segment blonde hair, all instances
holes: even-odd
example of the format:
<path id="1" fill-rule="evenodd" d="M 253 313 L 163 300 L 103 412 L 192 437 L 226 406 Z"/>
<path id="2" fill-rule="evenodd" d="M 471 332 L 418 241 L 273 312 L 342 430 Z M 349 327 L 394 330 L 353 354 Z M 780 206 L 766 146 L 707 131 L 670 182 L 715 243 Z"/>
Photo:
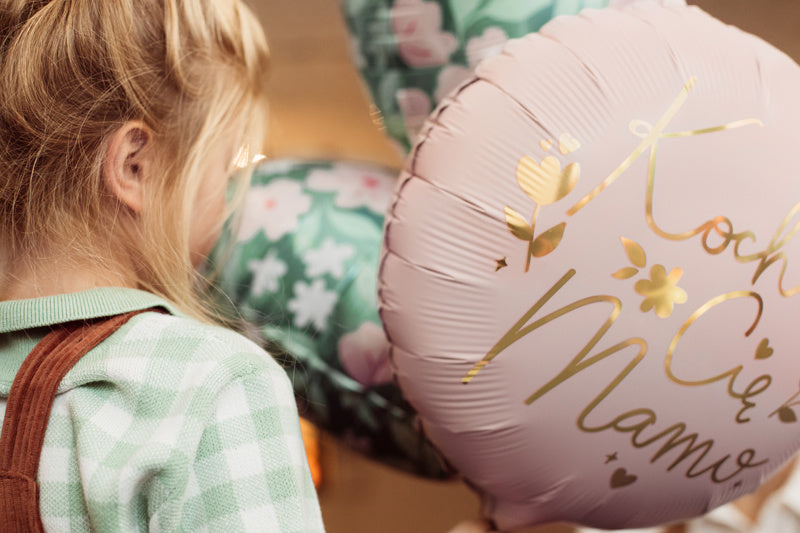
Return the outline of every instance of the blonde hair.
<path id="1" fill-rule="evenodd" d="M 116 242 L 135 266 L 138 287 L 164 297 L 191 316 L 205 320 L 211 315 L 197 295 L 198 276 L 191 264 L 189 238 L 191 208 L 201 180 L 206 153 L 230 125 L 243 122 L 245 142 L 257 150 L 263 140 L 265 117 L 264 77 L 269 57 L 263 31 L 248 8 L 237 0 L 0 0 L 0 242 L 6 275 L 10 263 L 28 260 L 40 249 L 54 247 L 100 261 L 106 258 L 96 242 Z M 149 179 L 148 197 L 162 208 L 149 210 L 132 224 L 121 223 L 121 218 L 134 216 L 119 207 L 104 184 L 102 167 L 111 134 L 130 120 L 140 120 L 152 130 L 156 153 L 156 179 Z"/>

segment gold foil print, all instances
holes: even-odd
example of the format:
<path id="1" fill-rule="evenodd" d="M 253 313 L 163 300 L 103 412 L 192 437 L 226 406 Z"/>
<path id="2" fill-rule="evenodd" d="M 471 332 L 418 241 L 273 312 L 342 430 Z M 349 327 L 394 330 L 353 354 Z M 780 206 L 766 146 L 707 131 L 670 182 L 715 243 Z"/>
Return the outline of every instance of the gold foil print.
<path id="1" fill-rule="evenodd" d="M 676 286 L 684 271 L 680 268 L 674 268 L 668 276 L 663 265 L 656 265 L 651 268 L 650 279 L 641 279 L 634 284 L 634 290 L 645 298 L 640 307 L 644 313 L 654 309 L 657 316 L 664 318 L 671 316 L 675 304 L 685 303 L 688 297 L 685 291 Z M 619 237 L 628 258 L 635 267 L 625 267 L 613 273 L 612 277 L 621 280 L 630 279 L 639 273 L 639 268 L 644 268 L 647 263 L 646 253 L 642 247 L 634 241 L 623 237 Z"/>
<path id="2" fill-rule="evenodd" d="M 576 184 L 580 174 L 580 166 L 576 163 L 572 163 L 562 170 L 560 163 L 555 156 L 546 156 L 540 164 L 529 156 L 525 156 L 518 161 L 516 173 L 517 180 L 524 193 L 540 206 L 549 205 L 561 199 L 571 192 Z"/>
<path id="3" fill-rule="evenodd" d="M 673 312 L 674 304 L 681 304 L 687 302 L 687 293 L 676 285 L 682 276 L 683 272 L 682 268 L 673 268 L 667 276 L 664 266 L 658 264 L 653 266 L 650 273 L 651 280 L 638 280 L 634 287 L 635 291 L 646 298 L 639 308 L 645 313 L 653 309 L 659 318 L 668 318 Z"/>
<path id="4" fill-rule="evenodd" d="M 779 252 L 767 260 L 762 259 L 757 268 L 752 281 L 754 285 L 759 276 L 770 266 L 778 261 L 782 261 L 782 263 L 778 278 L 778 290 L 781 296 L 788 298 L 797 294 L 800 292 L 800 284 L 790 289 L 784 289 L 784 278 L 788 262 L 787 255 L 783 252 Z"/>
<path id="5" fill-rule="evenodd" d="M 774 352 L 773 348 L 770 347 L 768 338 L 764 338 L 759 344 L 756 350 L 755 359 L 759 360 L 763 360 L 768 358 L 772 356 Z"/>
<path id="6" fill-rule="evenodd" d="M 544 157 L 540 165 L 532 157 L 526 156 L 519 160 L 516 171 L 516 177 L 519 185 L 523 192 L 537 204 L 529 225 L 519 213 L 506 206 L 506 221 L 510 231 L 519 239 L 529 241 L 526 255 L 525 272 L 529 272 L 531 257 L 542 257 L 554 251 L 563 237 L 565 222 L 547 230 L 534 240 L 536 224 L 540 208 L 560 200 L 572 191 L 576 184 L 580 174 L 580 166 L 573 162 L 563 169 L 555 156 Z"/>
<path id="7" fill-rule="evenodd" d="M 613 489 L 621 488 L 632 484 L 636 482 L 638 478 L 636 475 L 630 474 L 623 468 L 619 468 L 614 471 L 610 480 L 610 487 Z"/>
<path id="8" fill-rule="evenodd" d="M 503 351 L 521 338 L 542 325 L 538 322 L 525 328 L 526 323 L 577 273 L 574 269 L 570 269 L 567 273 L 540 298 L 505 334 L 490 350 L 481 361 L 477 362 L 462 379 L 462 384 L 467 384 L 493 359 Z M 621 310 L 621 304 L 614 316 L 614 321 Z M 543 323 L 549 323 L 550 319 Z"/>
<path id="9" fill-rule="evenodd" d="M 553 155 L 544 158 L 540 163 L 530 156 L 525 156 L 519 159 L 516 169 L 516 179 L 521 189 L 536 205 L 530 223 L 519 213 L 506 205 L 505 210 L 506 224 L 512 234 L 519 239 L 528 242 L 525 263 L 525 272 L 529 271 L 532 257 L 543 257 L 554 251 L 563 238 L 566 223 L 561 223 L 550 228 L 537 237 L 535 231 L 537 220 L 541 207 L 557 202 L 569 194 L 574 188 L 580 176 L 580 165 L 572 162 L 562 169 L 560 161 Z M 560 137 L 560 146 L 575 150 L 580 146 L 579 141 L 566 134 Z M 540 140 L 540 147 L 547 152 L 552 148 L 552 139 Z"/>
<path id="10" fill-rule="evenodd" d="M 503 259 L 496 260 L 496 267 L 495 272 L 496 272 L 508 266 L 507 262 L 506 257 L 501 258 Z"/>
<path id="11" fill-rule="evenodd" d="M 776 412 L 778 415 L 781 422 L 786 423 L 792 423 L 797 422 L 797 416 L 795 412 L 790 407 L 786 406 L 781 406 Z"/>
<path id="12" fill-rule="evenodd" d="M 738 128 L 746 126 L 755 125 L 762 127 L 764 126 L 763 122 L 757 119 L 744 119 L 714 127 L 662 134 L 662 138 L 670 138 L 685 137 L 713 133 Z"/>
<path id="13" fill-rule="evenodd" d="M 702 316 L 718 305 L 739 298 L 753 298 L 758 306 L 756 317 L 743 336 L 747 337 L 751 335 L 759 323 L 763 312 L 763 299 L 758 293 L 751 291 L 734 291 L 714 297 L 699 308 L 686 320 L 672 340 L 668 348 L 665 359 L 665 371 L 669 379 L 674 383 L 684 386 L 701 386 L 710 384 L 728 377 L 735 378 L 742 369 L 742 365 L 707 379 L 690 381 L 679 378 L 672 372 L 672 361 L 676 349 L 679 342 L 688 329 Z"/>
<path id="14" fill-rule="evenodd" d="M 764 263 L 770 255 L 784 247 L 788 242 L 792 240 L 800 229 L 800 221 L 796 222 L 790 231 L 784 235 L 783 234 L 790 222 L 800 211 L 800 202 L 798 202 L 786 215 L 779 225 L 774 235 L 766 249 L 760 253 L 747 256 L 739 256 L 737 253 L 737 259 L 741 262 L 748 262 L 758 260 Z M 756 278 L 764 271 L 761 270 L 756 273 Z M 772 258 L 772 263 L 777 254 Z"/>
<path id="15" fill-rule="evenodd" d="M 644 268 L 646 265 L 646 254 L 643 248 L 637 243 L 624 237 L 619 237 L 629 259 L 633 265 L 639 268 Z"/>
<path id="16" fill-rule="evenodd" d="M 559 150 L 562 155 L 568 154 L 578 150 L 581 146 L 579 141 L 570 135 L 565 133 L 560 136 L 559 141 Z"/>
<path id="17" fill-rule="evenodd" d="M 525 272 L 528 272 L 530 267 L 530 261 L 533 256 L 533 244 L 534 242 L 532 238 L 529 242 L 526 253 Z M 536 224 L 541 206 L 537 204 L 534 210 L 531 223 L 531 234 L 534 235 L 535 226 Z"/>
<path id="18" fill-rule="evenodd" d="M 468 384 L 478 373 L 481 370 L 489 363 L 491 359 L 485 359 L 480 361 L 473 366 L 469 371 L 462 379 L 462 384 Z"/>
<path id="19" fill-rule="evenodd" d="M 506 205 L 505 210 L 506 223 L 509 230 L 514 236 L 521 240 L 528 242 L 533 239 L 533 229 L 519 213 L 507 206 Z"/>
<path id="20" fill-rule="evenodd" d="M 554 251 L 561 241 L 565 230 L 566 223 L 562 222 L 541 234 L 532 242 L 531 251 L 531 255 L 538 258 L 546 255 Z"/>
<path id="21" fill-rule="evenodd" d="M 798 418 L 792 407 L 800 405 L 800 401 L 796 400 L 800 395 L 800 391 L 795 393 L 779 407 L 774 411 L 768 415 L 768 419 L 778 414 L 779 420 L 783 423 L 793 423 L 797 422 Z"/>
<path id="22" fill-rule="evenodd" d="M 686 467 L 684 474 L 689 480 L 706 474 L 714 484 L 727 482 L 744 470 L 764 465 L 768 460 L 756 460 L 756 451 L 751 448 L 744 449 L 734 458 L 728 448 L 721 450 L 717 457 L 714 439 L 704 438 L 685 423 L 678 420 L 667 427 L 658 427 L 660 420 L 655 410 L 644 407 L 636 407 L 607 419 L 607 413 L 598 420 L 592 414 L 616 388 L 632 373 L 648 352 L 647 341 L 638 337 L 628 338 L 599 351 L 595 351 L 610 330 L 622 312 L 621 299 L 608 295 L 593 295 L 564 304 L 555 303 L 556 308 L 541 316 L 536 316 L 577 273 L 571 268 L 516 321 L 480 361 L 474 364 L 462 379 L 462 383 L 467 384 L 498 355 L 527 336 L 567 315 L 588 307 L 602 306 L 607 308 L 607 318 L 594 333 L 592 326 L 569 334 L 592 336 L 559 371 L 524 400 L 526 405 L 531 405 L 578 374 L 607 361 L 619 368 L 619 372 L 605 383 L 604 389 L 582 409 L 575 422 L 579 431 L 586 433 L 610 431 L 629 436 L 631 445 L 637 449 L 650 448 L 652 455 L 649 462 L 653 464 L 667 457 L 666 471 L 671 472 L 679 466 Z M 755 405 L 749 399 L 763 392 L 769 385 L 768 376 L 760 376 L 741 390 L 728 386 L 729 394 L 743 403 L 736 419 L 739 424 L 749 421 L 741 416 Z M 612 486 L 618 488 L 635 483 L 638 478 L 624 468 L 617 468 L 611 477 Z M 713 301 L 703 306 L 693 317 L 689 324 L 685 323 L 676 339 L 684 333 L 694 319 L 715 305 Z M 518 352 L 515 357 L 542 357 L 547 355 L 527 348 Z M 669 362 L 677 340 L 674 340 L 668 355 L 667 371 L 670 376 Z M 615 453 L 606 457 L 609 462 L 619 459 Z M 736 297 L 736 293 L 723 296 L 728 299 Z M 741 293 L 758 298 L 757 294 Z M 589 417 L 597 422 L 586 422 Z M 603 412 L 613 408 L 607 405 Z M 732 466 L 728 460 L 736 461 Z"/>
<path id="23" fill-rule="evenodd" d="M 616 180 L 619 176 L 623 174 L 644 151 L 655 144 L 669 123 L 674 117 L 683 105 L 688 97 L 689 92 L 692 88 L 696 80 L 692 76 L 668 109 L 646 136 L 628 157 L 607 177 L 596 187 L 566 212 L 568 216 L 574 215 L 600 194 Z"/>
<path id="24" fill-rule="evenodd" d="M 639 273 L 639 269 L 632 267 L 625 267 L 612 274 L 612 278 L 613 277 L 619 280 L 624 280 L 629 279 Z"/>

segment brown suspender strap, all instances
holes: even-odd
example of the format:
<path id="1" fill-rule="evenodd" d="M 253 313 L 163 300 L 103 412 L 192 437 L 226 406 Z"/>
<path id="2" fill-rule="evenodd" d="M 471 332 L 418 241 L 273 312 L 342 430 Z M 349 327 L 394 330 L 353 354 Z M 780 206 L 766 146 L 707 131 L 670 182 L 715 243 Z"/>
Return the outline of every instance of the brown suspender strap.
<path id="1" fill-rule="evenodd" d="M 24 361 L 12 384 L 0 436 L 0 532 L 11 533 L 44 532 L 39 512 L 39 493 L 36 478 L 47 425 L 51 409 L 59 384 L 70 369 L 88 352 L 113 333 L 135 315 L 145 311 L 135 311 L 99 321 L 72 323 L 52 332 L 39 342 Z"/>

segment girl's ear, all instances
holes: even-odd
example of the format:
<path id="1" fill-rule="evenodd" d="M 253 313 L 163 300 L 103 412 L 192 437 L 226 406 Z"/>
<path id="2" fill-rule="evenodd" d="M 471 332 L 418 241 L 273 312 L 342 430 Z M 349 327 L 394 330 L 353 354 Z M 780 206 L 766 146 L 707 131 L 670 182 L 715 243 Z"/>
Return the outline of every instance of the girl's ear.
<path id="1" fill-rule="evenodd" d="M 138 215 L 142 211 L 145 198 L 145 184 L 151 171 L 152 137 L 151 131 L 142 121 L 129 121 L 112 134 L 106 153 L 103 168 L 105 184 L 118 200 Z"/>

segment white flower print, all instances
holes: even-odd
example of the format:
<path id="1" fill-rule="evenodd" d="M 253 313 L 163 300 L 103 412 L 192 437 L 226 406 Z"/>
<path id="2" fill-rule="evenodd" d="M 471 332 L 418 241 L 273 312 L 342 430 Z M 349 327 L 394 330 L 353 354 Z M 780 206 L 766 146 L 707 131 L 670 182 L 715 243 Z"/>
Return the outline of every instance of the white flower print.
<path id="1" fill-rule="evenodd" d="M 456 65 L 448 65 L 440 72 L 437 81 L 437 87 L 434 95 L 436 102 L 440 102 L 453 90 L 466 80 L 472 76 L 472 71 L 468 68 Z"/>
<path id="2" fill-rule="evenodd" d="M 253 279 L 251 285 L 251 293 L 255 296 L 259 296 L 266 292 L 274 292 L 278 289 L 280 279 L 287 271 L 287 266 L 284 262 L 277 258 L 277 254 L 275 250 L 271 250 L 262 260 L 252 260 L 248 262 L 248 269 L 253 273 Z"/>
<path id="3" fill-rule="evenodd" d="M 456 38 L 450 33 L 441 31 L 442 16 L 440 7 L 435 1 L 411 0 L 396 0 L 391 12 L 392 26 L 398 45 L 398 51 L 405 62 L 412 67 L 427 67 L 445 64 L 457 46 Z"/>
<path id="4" fill-rule="evenodd" d="M 338 245 L 331 239 L 326 239 L 323 243 L 320 248 L 309 250 L 303 255 L 303 260 L 306 265 L 306 274 L 310 277 L 316 277 L 328 273 L 335 278 L 341 278 L 344 274 L 344 262 L 355 254 L 355 249 L 351 246 L 346 244 Z"/>
<path id="5" fill-rule="evenodd" d="M 337 193 L 334 202 L 338 207 L 348 209 L 364 206 L 373 212 L 379 214 L 385 213 L 393 194 L 395 183 L 394 176 L 373 167 L 348 164 L 338 164 L 327 170 L 320 169 L 309 173 L 307 180 L 307 186 L 310 190 L 321 191 L 333 191 Z"/>
<path id="6" fill-rule="evenodd" d="M 339 340 L 338 347 L 339 358 L 346 373 L 364 386 L 370 386 L 392 382 L 392 372 L 389 362 L 389 344 L 381 327 L 371 322 L 364 322 L 356 331 L 346 334 Z"/>
<path id="7" fill-rule="evenodd" d="M 265 185 L 254 185 L 247 193 L 244 203 L 244 211 L 238 237 L 238 241 L 246 241 L 257 235 L 259 231 L 263 231 L 269 240 L 276 241 L 296 228 L 298 224 L 299 217 L 310 209 L 312 202 L 311 197 L 303 192 L 302 186 L 298 183 L 287 178 L 278 178 Z"/>
<path id="8" fill-rule="evenodd" d="M 295 297 L 287 303 L 287 307 L 294 315 L 294 325 L 298 328 L 302 328 L 311 323 L 318 331 L 325 331 L 328 318 L 338 299 L 338 295 L 334 292 L 325 290 L 325 282 L 321 279 L 317 279 L 310 285 L 303 282 L 297 282 L 294 287 Z"/>
<path id="9" fill-rule="evenodd" d="M 489 57 L 497 55 L 502 51 L 503 45 L 507 42 L 509 38 L 505 31 L 501 27 L 493 26 L 485 29 L 480 37 L 475 37 L 469 40 L 466 47 L 466 53 L 469 64 L 473 70 L 479 62 Z"/>

